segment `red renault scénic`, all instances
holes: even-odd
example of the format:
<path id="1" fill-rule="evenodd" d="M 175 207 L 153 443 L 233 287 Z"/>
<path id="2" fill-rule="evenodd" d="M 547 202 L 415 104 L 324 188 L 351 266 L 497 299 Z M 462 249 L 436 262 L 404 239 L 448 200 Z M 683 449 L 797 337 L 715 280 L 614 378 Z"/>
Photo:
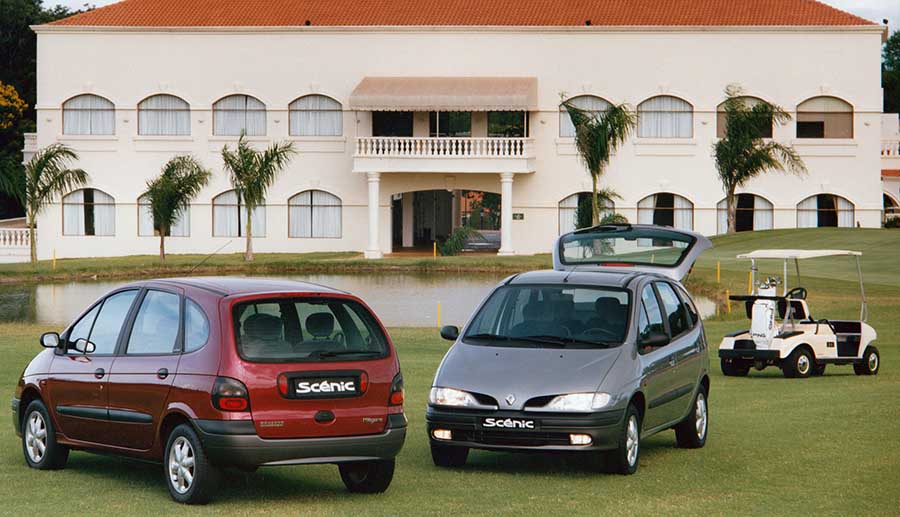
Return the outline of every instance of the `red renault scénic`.
<path id="1" fill-rule="evenodd" d="M 163 462 L 169 493 L 179 503 L 206 502 L 215 488 L 219 468 L 234 467 L 251 471 L 260 466 L 337 463 L 342 480 L 351 492 L 384 492 L 392 480 L 396 456 L 404 443 L 407 423 L 403 410 L 403 382 L 396 353 L 382 324 L 361 300 L 345 292 L 302 282 L 232 278 L 194 278 L 142 281 L 117 288 L 92 305 L 61 334 L 47 333 L 40 338 L 45 349 L 30 362 L 18 383 L 12 405 L 13 420 L 29 467 L 41 469 L 62 469 L 71 450 L 110 452 Z"/>

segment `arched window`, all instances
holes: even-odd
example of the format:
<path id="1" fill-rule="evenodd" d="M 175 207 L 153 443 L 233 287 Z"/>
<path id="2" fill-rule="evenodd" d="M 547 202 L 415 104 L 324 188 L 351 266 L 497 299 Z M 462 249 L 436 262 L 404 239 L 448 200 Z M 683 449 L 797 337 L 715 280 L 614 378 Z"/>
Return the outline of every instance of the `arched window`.
<path id="1" fill-rule="evenodd" d="M 693 105 L 677 97 L 663 95 L 649 98 L 637 106 L 638 120 L 638 137 L 645 138 L 691 138 L 693 134 Z"/>
<path id="2" fill-rule="evenodd" d="M 235 190 L 229 190 L 215 197 L 212 202 L 213 210 L 213 237 L 241 237 L 246 236 L 246 224 L 248 212 Z M 253 237 L 264 237 L 266 230 L 266 208 L 264 204 L 255 208 L 252 212 L 251 231 Z"/>
<path id="3" fill-rule="evenodd" d="M 726 120 L 725 103 L 723 102 L 717 106 L 717 138 L 724 138 L 726 133 Z M 761 138 L 772 138 L 773 134 L 773 130 L 774 120 L 770 120 L 768 124 L 760 127 L 758 136 Z M 740 98 L 744 101 L 746 108 L 751 109 L 764 101 L 758 98 L 745 96 Z"/>
<path id="4" fill-rule="evenodd" d="M 853 227 L 855 223 L 855 207 L 850 201 L 840 196 L 831 194 L 821 194 L 810 196 L 797 204 L 797 228 L 834 227 Z"/>
<path id="5" fill-rule="evenodd" d="M 154 226 L 153 215 L 149 199 L 147 195 L 143 195 L 138 199 L 139 219 L 139 236 L 159 236 L 159 232 Z M 190 235 L 190 208 L 179 213 L 175 223 L 170 227 L 168 236 L 177 237 L 185 237 Z"/>
<path id="6" fill-rule="evenodd" d="M 288 199 L 289 213 L 289 236 L 299 238 L 340 238 L 342 233 L 342 207 L 340 198 L 330 193 L 319 190 L 306 190 Z"/>
<path id="7" fill-rule="evenodd" d="M 63 213 L 63 235 L 80 236 L 115 236 L 115 201 L 113 197 L 99 190 L 91 188 L 85 188 L 73 192 L 63 197 L 62 201 Z"/>
<path id="8" fill-rule="evenodd" d="M 138 104 L 138 135 L 186 136 L 191 134 L 190 119 L 190 108 L 187 102 L 176 96 L 165 94 L 159 94 L 146 98 Z"/>
<path id="9" fill-rule="evenodd" d="M 693 230 L 693 203 L 684 197 L 671 193 L 658 193 L 646 197 L 638 202 L 638 223 L 672 227 L 679 229 Z"/>
<path id="10" fill-rule="evenodd" d="M 735 220 L 737 232 L 766 230 L 773 229 L 774 208 L 772 203 L 763 197 L 752 194 L 744 193 L 735 195 L 736 207 Z M 727 234 L 727 200 L 723 199 L 717 205 L 717 234 Z"/>
<path id="11" fill-rule="evenodd" d="M 848 103 L 835 97 L 825 96 L 820 96 L 806 100 L 797 106 L 797 138 L 853 138 L 853 107 Z"/>
<path id="12" fill-rule="evenodd" d="M 590 227 L 592 222 L 591 205 L 592 192 L 579 192 L 571 195 L 560 201 L 558 205 L 559 213 L 559 234 L 561 235 L 581 228 Z M 615 203 L 611 200 L 600 198 L 601 207 L 600 212 L 600 217 L 602 218 L 615 212 Z"/>
<path id="13" fill-rule="evenodd" d="M 232 95 L 223 98 L 216 102 L 213 106 L 214 134 L 224 136 L 239 136 L 242 132 L 248 136 L 264 136 L 266 132 L 266 106 L 256 98 L 246 95 Z"/>
<path id="14" fill-rule="evenodd" d="M 883 199 L 884 221 L 886 222 L 890 219 L 894 219 L 900 216 L 900 204 L 890 195 L 886 193 L 883 193 Z"/>
<path id="15" fill-rule="evenodd" d="M 342 105 L 337 101 L 329 97 L 321 95 L 307 95 L 292 102 L 289 106 L 289 128 L 291 136 L 342 136 Z"/>
<path id="16" fill-rule="evenodd" d="M 63 105 L 63 135 L 115 135 L 115 108 L 112 102 L 100 96 L 88 94 L 82 94 L 67 100 Z"/>
<path id="17" fill-rule="evenodd" d="M 569 99 L 572 105 L 585 111 L 590 115 L 596 117 L 610 108 L 610 103 L 602 98 L 591 95 L 583 95 Z M 559 136 L 565 138 L 571 138 L 575 136 L 575 127 L 565 107 L 561 105 L 559 117 Z"/>

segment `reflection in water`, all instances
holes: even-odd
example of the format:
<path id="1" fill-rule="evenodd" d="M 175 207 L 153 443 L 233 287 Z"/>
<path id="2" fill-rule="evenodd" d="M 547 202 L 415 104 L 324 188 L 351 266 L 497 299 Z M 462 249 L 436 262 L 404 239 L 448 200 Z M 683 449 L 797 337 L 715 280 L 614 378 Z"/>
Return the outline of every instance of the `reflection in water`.
<path id="1" fill-rule="evenodd" d="M 387 326 L 405 326 L 432 327 L 437 325 L 438 304 L 440 304 L 441 324 L 463 325 L 480 302 L 505 275 L 473 274 L 462 276 L 438 274 L 318 274 L 282 277 L 320 284 L 351 292 L 365 300 Z M 75 282 L 60 284 L 18 285 L 0 287 L 0 322 L 21 321 L 63 326 L 69 323 L 99 297 L 127 281 L 98 282 Z M 714 301 L 699 296 L 695 301 L 703 317 L 715 313 Z"/>

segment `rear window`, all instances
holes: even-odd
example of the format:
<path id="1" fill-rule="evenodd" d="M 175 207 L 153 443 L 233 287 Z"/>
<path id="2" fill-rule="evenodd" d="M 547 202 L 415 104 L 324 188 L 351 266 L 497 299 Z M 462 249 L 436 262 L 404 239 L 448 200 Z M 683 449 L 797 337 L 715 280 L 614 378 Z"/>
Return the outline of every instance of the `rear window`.
<path id="1" fill-rule="evenodd" d="M 567 266 L 584 265 L 624 266 L 641 265 L 669 267 L 673 267 L 680 264 L 696 240 L 693 236 L 677 231 L 658 228 L 639 228 L 610 226 L 583 230 L 564 235 L 559 238 L 559 257 L 562 264 Z"/>
<path id="2" fill-rule="evenodd" d="M 256 362 L 297 362 L 369 359 L 386 357 L 388 353 L 386 338 L 372 315 L 359 302 L 343 299 L 342 298 L 283 298 L 267 300 L 257 300 L 236 304 L 233 311 L 234 330 L 239 354 L 246 360 Z"/>

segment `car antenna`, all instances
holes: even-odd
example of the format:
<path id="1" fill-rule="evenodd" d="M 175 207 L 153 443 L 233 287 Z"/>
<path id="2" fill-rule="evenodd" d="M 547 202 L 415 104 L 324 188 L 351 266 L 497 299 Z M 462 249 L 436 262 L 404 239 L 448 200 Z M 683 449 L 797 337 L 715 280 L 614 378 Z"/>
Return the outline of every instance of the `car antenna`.
<path id="1" fill-rule="evenodd" d="M 202 265 L 210 258 L 218 253 L 232 242 L 232 240 L 230 240 L 216 250 L 205 257 L 198 263 L 190 269 L 189 274 L 193 273 L 196 269 Z"/>
<path id="2" fill-rule="evenodd" d="M 568 271 L 568 272 L 565 276 L 562 281 L 563 283 L 567 283 L 569 278 L 577 269 L 579 265 L 575 265 L 572 269 Z"/>

